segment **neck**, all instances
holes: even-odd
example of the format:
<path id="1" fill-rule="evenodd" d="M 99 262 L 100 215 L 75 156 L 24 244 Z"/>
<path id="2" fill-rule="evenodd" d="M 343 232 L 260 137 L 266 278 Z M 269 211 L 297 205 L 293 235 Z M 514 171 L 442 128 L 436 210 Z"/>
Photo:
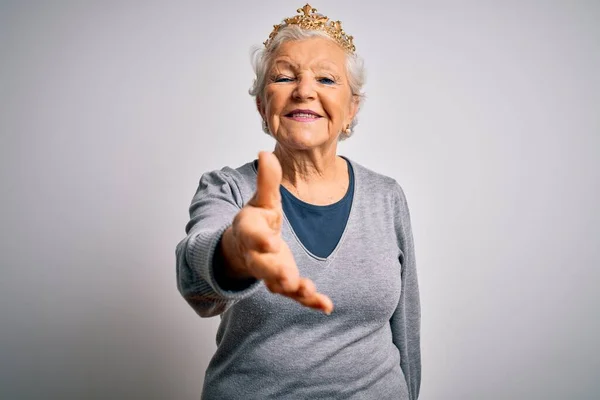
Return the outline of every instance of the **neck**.
<path id="1" fill-rule="evenodd" d="M 279 160 L 282 167 L 282 181 L 290 183 L 294 185 L 298 184 L 325 183 L 329 181 L 334 181 L 339 174 L 337 170 L 339 163 L 335 147 L 324 151 L 319 149 L 301 150 L 292 150 L 286 149 L 278 144 L 275 148 L 274 153 Z"/>
<path id="2" fill-rule="evenodd" d="M 273 152 L 279 159 L 282 169 L 282 185 L 299 198 L 312 204 L 329 204 L 340 198 L 345 194 L 349 180 L 348 169 L 346 161 L 336 155 L 335 148 L 330 152 L 320 152 L 313 149 L 306 151 L 290 151 L 278 145 Z"/>

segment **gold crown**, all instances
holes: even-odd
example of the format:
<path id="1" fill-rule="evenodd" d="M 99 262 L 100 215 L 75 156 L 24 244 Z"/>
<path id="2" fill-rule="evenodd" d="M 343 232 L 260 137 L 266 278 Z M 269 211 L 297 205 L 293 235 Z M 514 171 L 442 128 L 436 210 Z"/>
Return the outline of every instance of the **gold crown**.
<path id="1" fill-rule="evenodd" d="M 308 4 L 296 11 L 302 15 L 297 15 L 293 17 L 284 19 L 283 23 L 274 26 L 274 28 L 269 37 L 264 43 L 265 47 L 269 47 L 279 30 L 287 26 L 296 25 L 303 29 L 312 30 L 319 30 L 323 31 L 333 39 L 343 48 L 350 53 L 354 53 L 355 49 L 352 36 L 346 34 L 342 29 L 340 21 L 330 21 L 329 18 L 320 14 L 317 14 L 317 10 Z"/>

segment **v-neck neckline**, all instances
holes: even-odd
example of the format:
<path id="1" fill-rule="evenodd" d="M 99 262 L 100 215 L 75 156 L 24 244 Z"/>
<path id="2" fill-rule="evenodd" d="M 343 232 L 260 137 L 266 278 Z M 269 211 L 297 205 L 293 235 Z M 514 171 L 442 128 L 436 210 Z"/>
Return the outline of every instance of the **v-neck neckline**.
<path id="1" fill-rule="evenodd" d="M 294 230 L 290 222 L 282 209 L 283 219 L 287 227 L 294 238 L 296 243 L 308 257 L 314 261 L 328 265 L 332 262 L 339 250 L 342 246 L 348 233 L 356 213 L 356 204 L 358 188 L 360 178 L 358 177 L 357 170 L 354 163 L 345 156 L 339 155 L 339 156 L 347 161 L 352 169 L 354 177 L 354 188 L 351 199 L 350 211 L 342 234 L 337 244 L 330 254 L 326 257 L 321 257 L 314 254 L 306 248 Z M 252 167 L 255 177 L 257 177 L 257 159 L 252 163 Z"/>

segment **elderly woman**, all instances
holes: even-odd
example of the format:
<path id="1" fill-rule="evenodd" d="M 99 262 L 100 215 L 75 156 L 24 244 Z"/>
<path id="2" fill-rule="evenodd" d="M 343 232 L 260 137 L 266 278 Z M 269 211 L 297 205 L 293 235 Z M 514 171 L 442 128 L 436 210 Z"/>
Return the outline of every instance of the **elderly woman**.
<path id="1" fill-rule="evenodd" d="M 277 141 L 273 153 L 261 152 L 258 159 L 234 169 L 229 167 L 203 174 L 191 205 L 186 237 L 177 246 L 177 277 L 180 293 L 201 317 L 221 316 L 217 337 L 218 348 L 206 372 L 202 398 L 211 399 L 417 399 L 420 385 L 420 305 L 410 218 L 404 193 L 394 179 L 378 174 L 349 159 L 337 155 L 337 142 L 351 135 L 360 103 L 363 70 L 350 36 L 344 33 L 339 22 L 332 22 L 307 4 L 297 15 L 276 26 L 262 50 L 255 54 L 256 81 L 251 91 L 263 121 L 263 129 Z"/>

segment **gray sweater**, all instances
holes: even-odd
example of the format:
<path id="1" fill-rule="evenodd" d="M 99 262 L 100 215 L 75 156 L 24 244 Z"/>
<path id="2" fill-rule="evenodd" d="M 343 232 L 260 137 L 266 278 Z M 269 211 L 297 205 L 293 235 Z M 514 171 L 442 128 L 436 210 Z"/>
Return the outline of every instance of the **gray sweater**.
<path id="1" fill-rule="evenodd" d="M 230 226 L 235 215 L 252 196 L 256 188 L 256 171 L 252 162 L 235 169 L 227 167 L 203 175 L 190 207 L 190 220 L 186 226 L 187 235 L 176 247 L 178 290 L 201 317 L 222 316 L 216 339 L 218 348 L 206 371 L 202 399 L 353 399 L 368 400 L 405 399 L 416 400 L 419 392 L 421 371 L 420 350 L 420 308 L 415 258 L 409 211 L 403 191 L 396 181 L 350 160 L 355 173 L 355 191 L 350 215 L 341 240 L 328 258 L 313 256 L 296 237 L 288 221 L 284 218 L 281 234 L 293 253 L 301 274 L 313 280 L 319 292 L 329 295 L 334 304 L 334 312 L 329 316 L 305 307 L 282 296 L 271 294 L 260 280 L 252 282 L 238 290 L 225 290 L 217 284 L 213 263 L 216 247 L 225 229 Z"/>

